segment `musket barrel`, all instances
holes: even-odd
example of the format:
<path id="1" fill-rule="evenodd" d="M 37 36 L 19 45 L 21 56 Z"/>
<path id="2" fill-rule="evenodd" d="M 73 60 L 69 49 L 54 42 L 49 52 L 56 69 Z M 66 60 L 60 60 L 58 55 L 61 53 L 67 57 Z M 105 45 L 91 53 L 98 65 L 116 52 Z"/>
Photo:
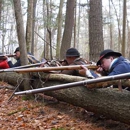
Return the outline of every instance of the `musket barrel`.
<path id="1" fill-rule="evenodd" d="M 15 69 L 20 69 L 32 67 L 36 67 L 41 65 L 42 64 L 46 62 L 41 62 L 39 63 L 32 64 L 21 66 L 15 67 L 7 69 L 1 69 L 0 72 L 15 72 Z"/>
<path id="2" fill-rule="evenodd" d="M 74 87 L 75 85 L 75 83 L 77 84 L 76 85 L 80 85 L 84 83 L 86 81 L 82 81 L 78 82 L 71 83 L 58 85 L 48 87 L 42 88 L 31 90 L 24 91 L 20 92 L 16 92 L 15 95 L 19 95 L 28 94 L 33 94 L 42 92 L 51 91 L 58 90 L 66 88 Z"/>
<path id="3" fill-rule="evenodd" d="M 8 56 L 9 57 L 13 57 L 17 55 L 11 54 L 6 54 L 4 55 L 0 55 L 0 60 L 6 60 Z M 7 56 L 7 57 L 6 58 L 6 56 Z"/>
<path id="4" fill-rule="evenodd" d="M 0 57 L 6 57 L 4 56 L 12 57 L 16 56 L 16 54 L 7 54 L 3 55 L 0 55 Z"/>
<path id="5" fill-rule="evenodd" d="M 130 78 L 130 73 L 124 73 L 126 74 L 122 74 L 111 76 L 107 76 L 95 79 L 91 79 L 77 82 L 70 83 L 58 85 L 48 87 L 36 89 L 30 90 L 19 92 L 15 92 L 15 95 L 18 95 L 31 94 L 39 93 L 49 91 L 59 90 L 62 89 L 68 88 L 72 87 L 70 88 L 82 85 L 84 86 L 85 84 L 86 86 L 90 84 L 102 82 L 112 80 L 116 80 L 121 79 Z"/>

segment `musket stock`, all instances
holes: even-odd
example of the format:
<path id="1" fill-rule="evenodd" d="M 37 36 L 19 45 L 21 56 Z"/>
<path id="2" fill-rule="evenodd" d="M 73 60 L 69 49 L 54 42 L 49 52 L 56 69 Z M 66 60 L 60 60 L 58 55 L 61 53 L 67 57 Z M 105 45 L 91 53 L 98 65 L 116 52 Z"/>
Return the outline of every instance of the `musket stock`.
<path id="1" fill-rule="evenodd" d="M 70 83 L 58 85 L 47 87 L 36 89 L 23 91 L 21 92 L 15 92 L 15 95 L 19 95 L 30 94 L 43 93 L 41 92 L 53 91 L 63 89 L 70 88 L 78 86 L 87 86 L 87 85 L 96 83 L 108 81 L 113 80 L 123 79 L 130 78 L 130 73 L 124 73 L 126 74 L 122 74 L 111 76 L 106 76 L 99 78 L 95 79 L 91 79 L 77 82 Z"/>
<path id="2" fill-rule="evenodd" d="M 5 72 L 11 72 L 9 71 L 14 72 L 24 73 L 27 72 L 44 72 L 55 71 L 66 70 L 70 70 L 77 69 L 75 70 L 80 69 L 82 69 L 81 65 L 77 65 L 73 65 L 71 66 L 61 66 L 49 67 L 45 67 L 33 68 L 29 68 L 25 69 L 27 68 L 23 69 L 22 68 L 20 69 L 15 69 L 17 68 L 13 69 L 13 68 L 9 70 L 9 69 Z M 99 67 L 97 66 L 93 65 L 89 64 L 91 65 L 82 65 L 83 66 L 88 67 L 86 68 L 91 69 L 95 70 Z"/>

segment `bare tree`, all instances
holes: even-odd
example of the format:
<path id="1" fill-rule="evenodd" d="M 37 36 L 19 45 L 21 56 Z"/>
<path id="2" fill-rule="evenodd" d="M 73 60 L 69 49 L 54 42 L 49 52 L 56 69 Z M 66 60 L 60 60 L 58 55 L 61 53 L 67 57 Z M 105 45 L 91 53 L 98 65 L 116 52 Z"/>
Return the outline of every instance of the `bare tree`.
<path id="1" fill-rule="evenodd" d="M 102 17 L 102 0 L 90 0 L 90 5 L 89 20 L 89 38 L 90 54 L 90 59 L 93 61 L 97 61 L 99 57 L 100 52 L 103 51 L 104 47 L 103 40 L 103 28 L 102 24 L 103 26 Z"/>
<path id="2" fill-rule="evenodd" d="M 33 55 L 35 51 L 34 50 L 34 49 L 36 45 L 36 44 L 35 44 L 34 43 L 34 39 L 35 41 L 34 37 L 35 35 L 34 34 L 35 28 L 35 24 L 36 14 L 35 16 L 36 10 L 36 6 L 37 0 L 33 0 L 33 14 L 32 27 L 32 41 L 31 52 Z M 35 43 L 38 43 L 36 41 Z"/>
<path id="3" fill-rule="evenodd" d="M 1 18 L 2 6 L 3 0 L 0 0 L 0 20 L 1 22 Z"/>
<path id="4" fill-rule="evenodd" d="M 120 21 L 120 17 L 118 17 L 118 13 L 114 5 L 113 0 L 111 0 L 111 2 L 115 11 L 116 19 L 117 19 L 118 29 L 118 49 L 120 52 L 121 44 L 121 32 Z M 120 2 L 120 1 L 119 0 L 119 2 Z"/>
<path id="5" fill-rule="evenodd" d="M 19 44 L 21 55 L 21 63 L 22 65 L 26 65 L 28 63 L 27 56 L 26 43 L 24 30 L 23 21 L 22 13 L 21 4 L 21 0 L 13 0 L 14 4 L 15 16 L 16 20 L 16 24 L 18 39 Z"/>
<path id="6" fill-rule="evenodd" d="M 27 20 L 26 33 L 26 37 L 27 51 L 30 52 L 31 52 L 32 36 L 32 31 L 33 17 L 33 1 L 32 0 L 28 0 L 28 4 L 27 15 Z"/>
<path id="7" fill-rule="evenodd" d="M 77 1 L 78 0 L 75 0 L 75 4 L 74 13 L 74 45 L 72 46 L 76 47 L 76 33 L 77 35 L 76 28 L 77 27 L 76 20 L 77 8 L 76 9 Z"/>
<path id="8" fill-rule="evenodd" d="M 75 0 L 67 0 L 66 12 L 65 27 L 62 40 L 61 49 L 60 53 L 61 59 L 64 58 L 65 53 L 67 49 L 71 47 L 71 44 L 72 32 L 74 24 L 74 12 L 75 4 Z"/>
<path id="9" fill-rule="evenodd" d="M 14 4 L 15 16 L 16 20 L 16 24 L 18 39 L 20 50 L 21 55 L 20 56 L 20 60 L 22 65 L 24 65 L 28 64 L 27 54 L 26 45 L 25 35 L 24 31 L 23 20 L 22 13 L 21 4 L 21 0 L 13 0 Z M 24 81 L 24 89 L 27 90 L 25 89 L 30 89 L 30 86 L 28 81 L 26 81 L 28 80 Z M 29 76 L 28 74 L 25 75 L 24 73 L 23 77 L 26 79 L 30 77 Z"/>
<path id="10" fill-rule="evenodd" d="M 56 57 L 59 58 L 60 58 L 60 52 L 61 40 L 62 26 L 63 19 L 62 18 L 62 13 L 64 0 L 60 0 L 60 4 L 58 16 L 58 23 L 57 36 L 57 40 L 56 53 Z"/>
<path id="11" fill-rule="evenodd" d="M 126 14 L 127 16 L 126 9 L 126 0 L 124 0 L 123 3 L 123 27 L 122 40 L 122 53 L 124 57 L 125 55 L 125 50 L 126 48 L 125 46 L 126 42 L 125 44 L 126 38 Z"/>
<path id="12" fill-rule="evenodd" d="M 110 37 L 110 48 L 114 47 L 113 46 L 112 35 L 113 37 L 112 33 L 113 35 L 112 27 L 111 14 L 111 4 L 110 0 L 109 1 L 109 13 L 110 25 L 110 33 L 109 31 Z"/>

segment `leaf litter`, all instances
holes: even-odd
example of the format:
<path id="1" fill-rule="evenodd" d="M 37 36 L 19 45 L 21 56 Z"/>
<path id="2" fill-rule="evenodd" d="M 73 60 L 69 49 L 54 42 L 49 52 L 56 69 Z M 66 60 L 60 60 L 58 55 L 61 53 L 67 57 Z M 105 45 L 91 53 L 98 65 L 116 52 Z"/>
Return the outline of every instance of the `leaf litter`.
<path id="1" fill-rule="evenodd" d="M 10 86 L 6 83 L 0 82 L 0 86 L 4 86 L 5 87 L 1 87 L 0 92 L 0 130 L 130 130 L 130 125 L 128 125 L 108 119 L 107 119 L 103 117 L 97 117 L 92 113 L 87 111 L 82 108 L 71 105 L 64 102 L 57 101 L 57 100 L 51 97 L 44 95 L 40 95 L 41 99 L 25 100 L 26 99 L 22 97 L 24 96 L 14 96 L 11 101 L 7 102 L 10 96 L 13 92 L 14 90 L 10 89 L 6 86 Z"/>

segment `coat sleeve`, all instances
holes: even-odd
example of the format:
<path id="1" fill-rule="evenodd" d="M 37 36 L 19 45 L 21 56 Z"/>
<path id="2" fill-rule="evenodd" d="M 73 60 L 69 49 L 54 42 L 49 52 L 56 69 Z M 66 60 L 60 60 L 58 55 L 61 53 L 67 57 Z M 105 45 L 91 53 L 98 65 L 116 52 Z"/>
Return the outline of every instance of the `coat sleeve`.
<path id="1" fill-rule="evenodd" d="M 16 60 L 18 61 L 14 64 L 13 65 L 12 61 L 8 61 L 9 67 L 11 68 L 21 66 L 21 64 L 20 60 Z"/>
<path id="2" fill-rule="evenodd" d="M 8 63 L 5 59 L 4 61 L 0 62 L 0 69 L 5 69 L 10 68 Z"/>

